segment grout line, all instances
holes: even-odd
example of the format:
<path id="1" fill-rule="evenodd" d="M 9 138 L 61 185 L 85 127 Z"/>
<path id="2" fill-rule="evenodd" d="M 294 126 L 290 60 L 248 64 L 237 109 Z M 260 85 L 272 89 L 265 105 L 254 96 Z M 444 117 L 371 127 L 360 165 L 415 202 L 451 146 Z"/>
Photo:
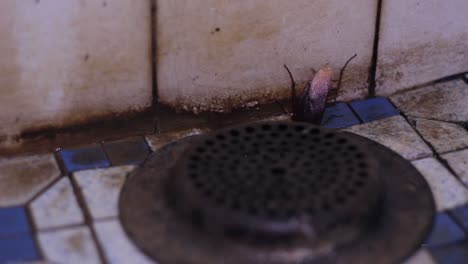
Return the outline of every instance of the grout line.
<path id="1" fill-rule="evenodd" d="M 447 83 L 445 82 L 460 80 L 465 81 L 464 73 L 458 73 L 451 75 L 447 76 L 437 79 L 425 82 L 425 83 L 418 84 L 395 92 L 387 96 L 389 98 L 392 96 L 401 94 L 425 88 L 428 86 L 443 83 Z"/>
<path id="2" fill-rule="evenodd" d="M 106 260 L 104 251 L 98 239 L 93 223 L 93 219 L 90 212 L 83 194 L 78 184 L 72 175 L 68 175 L 71 181 L 72 188 L 79 206 L 81 208 L 84 218 L 85 225 L 89 227 L 90 231 L 96 247 L 101 263 L 108 263 L 108 261 Z"/>
<path id="3" fill-rule="evenodd" d="M 465 234 L 465 236 L 468 235 L 468 229 L 466 229 L 465 230 L 463 221 L 459 220 L 456 216 L 454 212 L 455 209 L 462 207 L 464 207 L 463 204 L 462 206 L 458 206 L 449 210 L 446 211 L 447 214 L 451 219 Z M 463 240 L 466 240 L 466 236 L 465 239 Z"/>
<path id="4" fill-rule="evenodd" d="M 103 152 L 106 159 L 109 163 L 109 166 L 107 167 L 103 167 L 105 168 L 109 168 L 115 166 L 111 161 L 109 156 L 107 152 L 105 146 L 104 148 L 104 143 L 103 141 L 99 143 L 99 145 L 102 151 Z"/>
<path id="5" fill-rule="evenodd" d="M 156 0 L 150 0 L 150 6 L 151 4 L 150 13 L 150 23 L 151 23 L 150 27 L 151 33 L 150 31 L 151 45 L 150 43 L 151 48 L 150 52 L 151 60 L 151 66 L 152 88 L 152 103 L 153 123 L 153 127 L 152 125 L 153 131 L 151 132 L 155 133 L 158 129 L 157 113 L 158 97 L 157 74 L 157 20 L 156 15 L 157 5 Z"/>
<path id="6" fill-rule="evenodd" d="M 59 176 L 53 180 L 44 187 L 37 193 L 26 202 L 23 206 L 25 210 L 31 230 L 30 232 L 36 245 L 37 250 L 40 258 L 45 260 L 45 255 L 41 246 L 39 242 L 38 235 L 41 230 L 37 227 L 31 208 L 31 204 L 38 198 L 50 189 L 57 183 L 65 177 L 66 177 L 66 173 L 64 167 L 64 165 L 58 155 L 58 151 L 54 151 L 53 155 L 56 163 L 59 169 Z"/>
<path id="7" fill-rule="evenodd" d="M 365 123 L 354 109 L 349 103 L 346 103 L 347 106 L 355 116 L 358 120 L 361 123 L 356 125 L 364 124 Z"/>
<path id="8" fill-rule="evenodd" d="M 44 229 L 38 229 L 38 232 L 44 233 L 48 233 L 58 231 L 71 229 L 81 227 L 86 227 L 88 226 L 84 223 L 79 223 L 81 224 L 75 223 L 77 224 L 66 224 L 61 226 L 42 228 Z"/>
<path id="9" fill-rule="evenodd" d="M 405 113 L 401 112 L 401 116 L 406 120 L 416 133 L 430 149 L 433 153 L 433 157 L 443 165 L 458 181 L 463 187 L 468 188 L 466 185 L 460 178 L 457 174 L 451 167 L 447 161 L 441 157 L 441 156 L 436 150 L 432 144 L 424 138 L 421 134 L 412 123 L 406 115 Z"/>
<path id="10" fill-rule="evenodd" d="M 371 61 L 371 65 L 369 70 L 368 85 L 368 98 L 370 98 L 375 97 L 376 93 L 375 88 L 376 90 L 376 74 L 377 70 L 378 52 L 380 29 L 381 22 L 382 2 L 385 0 L 378 0 L 377 3 L 376 17 L 375 24 L 374 38 L 373 47 L 373 51 Z"/>
<path id="11" fill-rule="evenodd" d="M 27 217 L 30 228 L 31 229 L 29 233 L 31 236 L 35 244 L 39 259 L 43 260 L 45 259 L 45 255 L 41 246 L 39 242 L 38 235 L 39 231 L 36 225 L 33 217 L 32 212 L 30 209 L 29 204 L 25 204 L 24 207 L 25 212 Z"/>
<path id="12" fill-rule="evenodd" d="M 467 85 L 468 83 L 468 72 L 467 72 L 463 74 L 462 79 Z"/>

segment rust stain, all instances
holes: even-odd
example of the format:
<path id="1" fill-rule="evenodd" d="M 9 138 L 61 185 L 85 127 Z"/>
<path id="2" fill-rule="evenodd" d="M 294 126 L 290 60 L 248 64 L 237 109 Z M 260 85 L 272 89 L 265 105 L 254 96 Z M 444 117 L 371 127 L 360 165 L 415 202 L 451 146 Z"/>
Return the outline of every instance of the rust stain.
<path id="1" fill-rule="evenodd" d="M 32 126 L 21 131 L 18 135 L 14 137 L 14 140 L 19 141 L 27 139 L 48 138 L 53 138 L 60 133 L 71 133 L 78 132 L 98 126 L 105 125 L 109 126 L 112 129 L 121 129 L 125 128 L 128 122 L 133 119 L 138 119 L 142 117 L 152 115 L 153 111 L 152 107 L 138 111 L 129 111 L 118 113 L 103 113 L 99 115 L 91 117 L 87 116 L 83 116 L 78 120 L 74 122 L 67 122 L 61 125 L 50 125 Z"/>
<path id="2" fill-rule="evenodd" d="M 458 36 L 450 39 L 439 39 L 417 45 L 414 45 L 407 49 L 396 49 L 392 51 L 385 52 L 388 54 L 382 55 L 384 59 L 379 62 L 378 69 L 378 74 L 376 82 L 378 86 L 383 86 L 386 82 L 397 83 L 401 82 L 405 83 L 405 79 L 411 79 L 412 77 L 402 71 L 403 67 L 411 67 L 416 69 L 410 74 L 417 74 L 419 66 L 421 70 L 429 68 L 436 68 L 441 66 L 429 64 L 439 59 L 441 64 L 457 64 L 459 62 L 449 61 L 453 59 L 461 61 L 465 58 L 466 48 L 466 44 L 468 41 L 468 34 L 463 34 L 463 33 Z M 439 75 L 434 75 L 432 80 L 426 80 L 422 82 L 432 81 L 448 75 L 442 68 Z M 402 90 L 409 87 L 401 87 Z M 428 58 L 433 59 L 428 62 Z"/>
<path id="3" fill-rule="evenodd" d="M 196 96 L 181 96 L 172 102 L 163 102 L 168 106 L 179 112 L 191 112 L 196 113 L 209 112 L 228 113 L 234 110 L 239 109 L 253 107 L 258 105 L 271 103 L 283 99 L 289 98 L 289 88 L 285 86 L 279 86 L 273 89 L 270 85 L 268 89 L 264 88 L 258 88 L 254 91 L 247 93 L 243 90 L 236 94 L 227 96 L 217 95 L 210 96 L 209 98 Z M 304 83 L 299 83 L 299 85 L 305 85 L 305 81 Z"/>
<path id="4" fill-rule="evenodd" d="M 84 240 L 81 233 L 74 233 L 76 234 L 72 234 L 69 238 L 68 236 L 67 242 L 74 251 L 81 251 L 83 247 Z"/>
<path id="5" fill-rule="evenodd" d="M 17 59 L 18 53 L 16 38 L 15 37 L 15 19 L 16 1 L 5 1 L 0 4 L 2 10 L 8 10 L 7 12 L 3 12 L 0 18 L 0 50 L 1 54 L 0 65 L 0 94 L 2 95 L 0 101 L 3 105 L 3 100 L 8 100 L 9 97 L 16 93 L 16 88 L 20 85 L 21 69 Z M 9 104 L 7 101 L 4 103 Z"/>

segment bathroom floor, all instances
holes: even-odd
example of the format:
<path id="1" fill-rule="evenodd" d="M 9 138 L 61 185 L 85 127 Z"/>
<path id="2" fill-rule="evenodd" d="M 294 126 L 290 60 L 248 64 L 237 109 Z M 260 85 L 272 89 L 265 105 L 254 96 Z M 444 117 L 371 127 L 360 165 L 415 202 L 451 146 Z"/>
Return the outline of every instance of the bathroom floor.
<path id="1" fill-rule="evenodd" d="M 134 169 L 152 152 L 170 142 L 183 137 L 206 132 L 212 129 L 201 122 L 190 129 L 156 134 L 143 134 L 117 140 L 84 145 L 74 148 L 64 148 L 50 154 L 25 155 L 0 159 L 0 263 L 154 263 L 138 250 L 126 235 L 119 221 L 118 203 L 119 193 L 128 173 Z M 464 80 L 456 79 L 397 93 L 389 98 L 377 98 L 347 103 L 338 103 L 328 107 L 325 113 L 323 126 L 349 131 L 370 138 L 390 148 L 412 162 L 428 181 L 435 197 L 438 214 L 432 234 L 420 250 L 406 263 L 415 264 L 446 263 L 466 263 L 468 255 L 468 85 Z M 267 114 L 256 119 L 282 120 L 287 119 L 287 115 L 271 116 Z M 250 115 L 247 120 L 254 121 Z"/>

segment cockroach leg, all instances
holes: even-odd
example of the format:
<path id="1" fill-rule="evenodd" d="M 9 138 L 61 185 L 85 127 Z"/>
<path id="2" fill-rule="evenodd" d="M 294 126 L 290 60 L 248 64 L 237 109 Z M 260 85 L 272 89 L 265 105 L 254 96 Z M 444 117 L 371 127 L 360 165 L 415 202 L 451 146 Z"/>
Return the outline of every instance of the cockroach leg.
<path id="1" fill-rule="evenodd" d="M 283 65 L 284 67 L 287 71 L 289 75 L 291 82 L 291 87 L 290 85 L 291 91 L 291 106 L 293 106 L 295 102 L 296 98 L 295 83 L 295 81 L 291 72 L 287 66 L 285 65 Z"/>
<path id="2" fill-rule="evenodd" d="M 344 74 L 344 72 L 348 64 L 356 57 L 357 57 L 357 54 L 355 54 L 349 58 L 343 66 L 340 71 L 338 82 L 336 87 L 336 91 L 335 96 L 333 102 L 336 102 L 338 96 L 340 92 L 342 82 L 342 78 Z"/>
<path id="3" fill-rule="evenodd" d="M 281 107 L 284 114 L 289 115 L 290 115 L 289 111 L 287 109 L 280 101 L 276 100 L 274 101 Z"/>
<path id="4" fill-rule="evenodd" d="M 310 68 L 311 71 L 314 76 L 316 75 L 317 71 L 315 68 Z"/>

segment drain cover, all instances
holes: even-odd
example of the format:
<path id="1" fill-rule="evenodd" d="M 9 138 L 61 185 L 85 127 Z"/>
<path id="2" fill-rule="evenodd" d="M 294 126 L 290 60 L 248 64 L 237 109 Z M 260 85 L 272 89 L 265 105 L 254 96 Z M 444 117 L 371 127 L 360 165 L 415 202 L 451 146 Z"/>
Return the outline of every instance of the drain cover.
<path id="1" fill-rule="evenodd" d="M 349 133 L 338 133 L 306 124 L 269 122 L 238 126 L 174 143 L 157 152 L 140 168 L 131 175 L 121 195 L 121 217 L 125 228 L 138 245 L 149 255 L 160 263 L 373 263 L 377 257 L 381 263 L 394 263 L 408 256 L 423 240 L 432 223 L 434 205 L 428 185 L 410 163 L 384 147 L 366 139 Z"/>

